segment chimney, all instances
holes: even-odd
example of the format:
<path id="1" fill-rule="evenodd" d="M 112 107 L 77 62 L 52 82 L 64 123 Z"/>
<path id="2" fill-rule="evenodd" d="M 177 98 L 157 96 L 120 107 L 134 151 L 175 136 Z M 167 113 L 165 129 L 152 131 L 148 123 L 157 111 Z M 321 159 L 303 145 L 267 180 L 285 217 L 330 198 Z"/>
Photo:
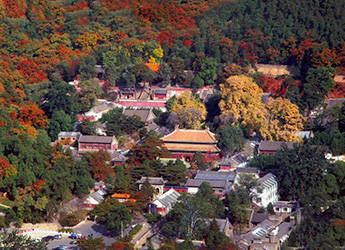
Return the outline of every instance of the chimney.
<path id="1" fill-rule="evenodd" d="M 269 235 L 269 243 L 276 243 L 276 236 L 274 231 L 272 231 Z"/>

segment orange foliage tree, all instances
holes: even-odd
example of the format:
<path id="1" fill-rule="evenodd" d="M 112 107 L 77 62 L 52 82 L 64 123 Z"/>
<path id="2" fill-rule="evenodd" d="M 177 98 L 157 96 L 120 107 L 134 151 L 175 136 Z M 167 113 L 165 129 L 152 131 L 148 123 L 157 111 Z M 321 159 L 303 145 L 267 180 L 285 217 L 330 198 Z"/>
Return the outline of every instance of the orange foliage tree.
<path id="1" fill-rule="evenodd" d="M 32 102 L 28 102 L 24 105 L 21 105 L 18 111 L 18 121 L 22 124 L 28 125 L 37 128 L 44 128 L 48 125 L 49 121 L 45 115 L 44 111 L 39 108 L 38 105 Z"/>

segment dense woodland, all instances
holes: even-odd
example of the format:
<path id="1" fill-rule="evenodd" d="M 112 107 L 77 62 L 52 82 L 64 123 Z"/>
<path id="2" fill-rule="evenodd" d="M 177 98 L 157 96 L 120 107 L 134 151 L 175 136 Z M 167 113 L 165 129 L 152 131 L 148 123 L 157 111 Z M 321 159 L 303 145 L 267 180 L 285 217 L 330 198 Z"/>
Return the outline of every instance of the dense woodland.
<path id="1" fill-rule="evenodd" d="M 344 97 L 345 87 L 333 81 L 334 74 L 345 74 L 345 2 L 333 0 L 322 1 L 242 0 L 192 0 L 188 1 L 174 0 L 2 0 L 0 5 L 0 179 L 1 203 L 10 205 L 14 210 L 0 209 L 7 213 L 6 218 L 0 217 L 0 226 L 4 227 L 15 220 L 19 223 L 48 221 L 57 215 L 62 204 L 73 196 L 88 194 L 95 181 L 103 180 L 110 184 L 113 192 L 130 191 L 139 201 L 134 208 L 130 203 L 123 207 L 118 204 L 105 204 L 106 209 L 122 209 L 129 222 L 133 214 L 144 209 L 145 203 L 153 194 L 148 186 L 141 194 L 134 187 L 135 180 L 142 175 L 164 176 L 172 186 L 183 183 L 187 175 L 183 162 L 168 163 L 165 167 L 154 158 L 169 155 L 166 150 L 156 150 L 163 145 L 155 133 L 147 133 L 138 119 L 124 116 L 118 108 L 102 118 L 102 122 L 107 122 L 107 135 L 115 135 L 126 146 L 130 136 L 147 137 L 144 143 L 131 148 L 132 156 L 126 165 L 113 169 L 107 162 L 107 152 L 88 154 L 80 160 L 75 160 L 70 151 L 64 151 L 60 145 L 52 147 L 50 143 L 56 139 L 59 131 L 73 131 L 78 113 L 87 111 L 96 104 L 96 98 L 117 99 L 109 90 L 114 86 L 125 87 L 139 86 L 146 81 L 151 84 L 176 85 L 195 88 L 211 85 L 219 92 L 204 105 L 198 96 L 174 98 L 167 103 L 168 112 L 155 111 L 157 125 L 198 129 L 207 125 L 218 135 L 220 147 L 224 154 L 240 151 L 246 139 L 255 134 L 265 140 L 301 141 L 293 132 L 297 130 L 314 130 L 315 136 L 309 144 L 329 146 L 334 155 L 345 154 L 345 104 L 336 106 L 319 114 L 314 120 L 307 119 L 311 111 L 322 107 L 327 97 Z M 267 159 L 255 158 L 250 165 L 278 172 L 283 197 L 302 200 L 302 204 L 310 204 L 316 211 L 307 211 L 307 221 L 299 227 L 289 240 L 291 246 L 303 245 L 315 250 L 322 246 L 342 246 L 345 240 L 343 234 L 345 215 L 340 211 L 344 204 L 341 164 L 330 165 L 320 160 L 314 163 L 321 172 L 315 173 L 319 178 L 305 178 L 309 183 L 302 192 L 295 185 L 299 166 L 313 172 L 305 163 L 293 163 L 292 180 L 283 175 L 295 153 L 305 156 L 311 149 L 302 147 Z M 249 70 L 255 63 L 284 64 L 297 67 L 302 74 L 294 78 L 290 77 L 270 78 Z M 199 202 L 215 204 L 205 187 L 206 196 L 186 197 L 165 228 L 166 236 L 174 236 L 184 204 Z M 225 206 L 232 206 L 232 222 L 241 224 L 245 220 L 243 215 L 249 199 L 240 191 L 231 197 Z M 211 223 L 209 230 L 203 235 L 215 249 L 225 242 L 223 235 L 216 235 Z M 102 65 L 106 71 L 102 89 L 94 78 L 97 74 L 95 65 Z M 83 134 L 94 134 L 96 123 L 84 121 L 80 128 Z M 196 154 L 192 164 L 195 169 L 208 168 L 201 155 Z M 320 204 L 314 204 L 321 199 L 334 201 L 326 211 L 319 211 Z M 209 218 L 225 215 L 211 209 L 202 215 Z M 161 63 L 157 73 L 150 70 L 144 63 Z M 271 97 L 265 105 L 261 101 L 262 92 L 271 92 Z M 81 80 L 79 93 L 67 81 Z M 110 230 L 118 232 L 118 225 L 107 225 Z M 182 226 L 180 234 L 188 236 L 188 231 Z M 316 194 L 317 189 L 325 191 Z M 104 223 L 111 218 L 104 217 Z M 320 199 L 312 199 L 318 194 Z"/>

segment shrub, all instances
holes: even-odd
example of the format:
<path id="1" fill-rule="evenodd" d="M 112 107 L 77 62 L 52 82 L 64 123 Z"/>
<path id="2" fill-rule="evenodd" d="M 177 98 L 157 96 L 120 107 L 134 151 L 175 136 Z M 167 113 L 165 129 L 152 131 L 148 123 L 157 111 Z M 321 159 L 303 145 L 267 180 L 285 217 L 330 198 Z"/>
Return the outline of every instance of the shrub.
<path id="1" fill-rule="evenodd" d="M 136 225 L 135 227 L 131 229 L 129 233 L 129 237 L 132 238 L 140 231 L 143 226 L 141 225 Z"/>
<path id="2" fill-rule="evenodd" d="M 57 232 L 64 233 L 74 233 L 74 230 L 70 228 L 62 228 L 57 230 L 59 231 Z"/>

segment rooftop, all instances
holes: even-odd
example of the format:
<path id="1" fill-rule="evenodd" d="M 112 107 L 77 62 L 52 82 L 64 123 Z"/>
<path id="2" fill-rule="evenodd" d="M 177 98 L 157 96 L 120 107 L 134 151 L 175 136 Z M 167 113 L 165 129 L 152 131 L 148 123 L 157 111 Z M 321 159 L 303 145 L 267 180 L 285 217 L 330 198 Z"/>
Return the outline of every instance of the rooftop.
<path id="1" fill-rule="evenodd" d="M 80 139 L 79 140 L 80 143 L 112 143 L 112 142 L 115 138 L 111 136 L 93 136 L 81 135 Z"/>
<path id="2" fill-rule="evenodd" d="M 167 206 L 170 206 L 176 202 L 180 196 L 180 193 L 179 193 L 172 188 L 171 188 L 161 196 L 157 198 L 161 203 Z"/>
<path id="3" fill-rule="evenodd" d="M 269 218 L 269 214 L 267 213 L 263 213 L 253 212 L 253 214 L 252 218 L 251 223 L 256 224 L 260 223 L 264 221 Z"/>
<path id="4" fill-rule="evenodd" d="M 234 180 L 235 174 L 234 172 L 222 172 L 210 171 L 200 170 L 197 172 L 197 176 L 196 174 L 195 179 L 212 180 L 225 180 L 231 182 Z"/>
<path id="5" fill-rule="evenodd" d="M 290 75 L 299 76 L 300 74 L 300 72 L 298 68 L 287 65 L 280 65 L 262 64 L 256 64 L 255 66 L 257 69 L 257 71 L 265 75 L 271 76 Z"/>
<path id="6" fill-rule="evenodd" d="M 208 144 L 194 144 L 188 143 L 190 144 L 184 143 L 177 143 L 165 142 L 165 145 L 169 151 L 175 151 L 194 152 L 198 151 L 201 152 L 206 153 L 211 152 L 215 153 L 216 152 L 220 152 L 220 150 L 216 145 Z"/>
<path id="7" fill-rule="evenodd" d="M 219 227 L 219 231 L 222 232 L 226 232 L 226 227 L 234 228 L 233 227 L 231 223 L 230 223 L 228 219 L 219 219 L 217 218 L 215 219 Z M 208 223 L 212 222 L 213 219 L 206 219 L 206 223 Z"/>
<path id="8" fill-rule="evenodd" d="M 65 132 L 61 131 L 58 135 L 58 137 L 78 137 L 82 134 L 79 132 Z"/>
<path id="9" fill-rule="evenodd" d="M 204 130 L 200 130 L 182 129 L 176 128 L 173 132 L 163 137 L 162 140 L 165 142 L 181 142 L 186 143 L 184 142 L 199 143 L 210 143 L 215 144 L 218 142 L 214 133 L 210 132 L 208 128 Z"/>
<path id="10" fill-rule="evenodd" d="M 241 173 L 254 173 L 258 174 L 260 173 L 260 169 L 256 168 L 252 168 L 248 167 L 249 168 L 236 168 L 236 172 Z"/>
<path id="11" fill-rule="evenodd" d="M 103 196 L 105 193 L 101 190 L 98 191 L 91 194 L 90 193 L 90 197 L 92 197 L 94 199 L 98 202 L 103 202 L 104 200 Z"/>
<path id="12" fill-rule="evenodd" d="M 344 83 L 345 83 L 345 75 L 335 75 L 334 80 L 335 82 Z"/>
<path id="13" fill-rule="evenodd" d="M 283 145 L 286 145 L 288 149 L 292 149 L 294 144 L 294 142 L 275 141 L 261 141 L 261 142 L 258 149 L 260 153 L 260 151 L 272 151 L 277 152 L 275 151 L 281 150 Z"/>
<path id="14" fill-rule="evenodd" d="M 112 109 L 116 107 L 115 104 L 107 102 L 104 102 L 100 104 L 92 108 L 92 109 L 85 113 L 87 115 L 91 113 L 100 113 L 110 110 L 108 109 Z"/>
<path id="15" fill-rule="evenodd" d="M 163 177 L 140 177 L 142 178 L 135 183 L 140 184 L 144 184 L 146 182 L 147 178 L 148 178 L 149 183 L 152 185 L 163 185 L 167 182 L 163 179 Z"/>
<path id="16" fill-rule="evenodd" d="M 329 98 L 327 102 L 326 100 L 327 105 L 326 109 L 330 109 L 334 107 L 336 105 L 341 105 L 344 101 L 345 103 L 345 98 L 330 98 L 330 100 Z"/>
<path id="17" fill-rule="evenodd" d="M 204 182 L 206 182 L 210 184 L 212 188 L 223 188 L 225 189 L 228 184 L 228 182 L 224 180 L 214 180 L 196 179 L 188 179 L 186 183 L 186 186 L 189 187 L 198 187 Z"/>
<path id="18" fill-rule="evenodd" d="M 146 122 L 153 120 L 155 117 L 155 116 L 152 111 L 153 110 L 148 109 L 140 110 L 137 109 L 133 110 L 129 109 L 125 109 L 123 113 L 123 114 L 131 117 L 136 115 L 137 116 L 139 117 L 141 121 Z"/>
<path id="19" fill-rule="evenodd" d="M 269 188 L 275 185 L 277 185 L 277 180 L 276 176 L 275 176 L 271 173 L 270 173 L 258 179 L 258 182 L 262 184 L 261 185 L 265 188 Z"/>
<path id="20" fill-rule="evenodd" d="M 130 196 L 130 194 L 124 193 L 115 193 L 110 197 L 115 198 L 121 198 L 128 199 Z"/>
<path id="21" fill-rule="evenodd" d="M 154 94 L 166 95 L 168 91 L 167 89 L 155 89 L 154 92 Z"/>

